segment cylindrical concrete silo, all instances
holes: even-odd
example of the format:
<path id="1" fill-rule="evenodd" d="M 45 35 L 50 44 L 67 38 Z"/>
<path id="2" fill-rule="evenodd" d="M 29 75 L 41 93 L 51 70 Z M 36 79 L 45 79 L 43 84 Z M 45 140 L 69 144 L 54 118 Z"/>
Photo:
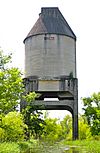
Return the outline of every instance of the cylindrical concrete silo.
<path id="1" fill-rule="evenodd" d="M 41 14 L 40 12 L 39 18 L 27 36 L 24 40 L 25 46 L 25 79 L 24 77 L 25 83 L 26 93 L 30 93 L 28 92 L 34 91 L 40 95 L 36 100 L 35 98 L 36 104 L 36 105 L 40 105 L 43 104 L 44 108 L 52 110 L 52 109 L 63 110 L 65 109 L 70 111 L 72 113 L 73 121 L 73 139 L 77 139 L 78 137 L 78 86 L 76 72 L 76 37 L 72 30 L 57 7 L 49 7 L 51 8 L 46 7 L 41 9 Z M 23 103 L 25 102 L 21 103 L 21 107 L 27 106 Z M 51 100 L 52 98 L 55 99 L 53 102 Z M 47 99 L 49 99 L 49 102 L 47 102 Z M 58 101 L 55 100 L 57 99 Z"/>
<path id="2" fill-rule="evenodd" d="M 76 78 L 76 37 L 61 13 L 58 8 L 52 7 L 54 8 L 42 8 L 40 13 L 39 18 L 27 36 L 24 41 L 25 45 L 25 76 L 26 78 L 30 76 L 36 76 L 39 78 L 49 77 L 51 78 L 63 76 L 70 76 L 70 74 L 73 74 L 73 77 Z"/>

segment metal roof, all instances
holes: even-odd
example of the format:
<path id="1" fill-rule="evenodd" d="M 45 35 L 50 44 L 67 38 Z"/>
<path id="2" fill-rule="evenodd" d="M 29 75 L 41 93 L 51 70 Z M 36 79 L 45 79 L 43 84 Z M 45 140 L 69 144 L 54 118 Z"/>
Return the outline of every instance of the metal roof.
<path id="1" fill-rule="evenodd" d="M 32 28 L 30 32 L 29 32 L 27 36 L 24 40 L 24 43 L 26 39 L 32 36 L 42 34 L 57 34 L 66 35 L 74 39 L 76 39 L 76 37 L 72 30 L 63 16 L 60 11 L 58 7 L 44 7 L 42 8 L 41 9 L 41 13 L 39 14 L 39 18 L 35 24 Z"/>

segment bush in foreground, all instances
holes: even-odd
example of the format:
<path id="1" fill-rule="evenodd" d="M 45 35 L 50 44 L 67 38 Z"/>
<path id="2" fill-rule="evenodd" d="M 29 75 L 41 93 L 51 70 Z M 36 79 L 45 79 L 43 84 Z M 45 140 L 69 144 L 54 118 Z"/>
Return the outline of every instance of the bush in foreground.
<path id="1" fill-rule="evenodd" d="M 0 127 L 0 141 L 13 141 L 11 142 L 16 141 L 20 141 L 24 139 L 25 135 L 24 136 L 25 131 L 24 130 L 28 127 L 24 124 L 22 115 L 20 113 L 16 112 L 11 112 L 6 115 L 2 117 L 1 116 Z"/>
<path id="2" fill-rule="evenodd" d="M 8 143 L 4 142 L 5 143 L 0 143 L 0 153 L 20 153 L 20 149 L 18 144 L 13 142 L 9 143 L 8 141 Z"/>

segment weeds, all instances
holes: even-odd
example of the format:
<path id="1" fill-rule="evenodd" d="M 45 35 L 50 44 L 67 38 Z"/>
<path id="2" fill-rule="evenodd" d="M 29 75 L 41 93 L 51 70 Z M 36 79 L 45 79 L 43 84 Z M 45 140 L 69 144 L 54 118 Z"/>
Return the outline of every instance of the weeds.
<path id="1" fill-rule="evenodd" d="M 88 141 L 90 140 L 85 140 L 79 141 L 81 140 L 73 141 L 64 141 L 66 140 L 59 142 L 57 142 L 53 144 L 52 142 L 52 144 L 48 142 L 45 142 L 37 140 L 31 139 L 33 140 L 28 141 L 18 142 L 19 143 L 15 142 L 8 142 L 0 143 L 0 153 L 63 153 L 67 152 L 68 153 L 68 148 L 70 153 L 72 149 L 73 150 L 78 150 L 79 153 L 100 153 L 100 141 L 94 140 Z"/>

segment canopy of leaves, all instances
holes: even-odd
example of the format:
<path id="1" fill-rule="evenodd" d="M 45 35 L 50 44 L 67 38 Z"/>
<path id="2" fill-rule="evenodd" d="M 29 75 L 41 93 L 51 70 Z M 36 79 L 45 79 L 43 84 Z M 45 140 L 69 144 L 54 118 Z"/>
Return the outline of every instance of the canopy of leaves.
<path id="1" fill-rule="evenodd" d="M 85 139 L 89 139 L 93 136 L 91 136 L 91 132 L 90 128 L 88 124 L 85 116 L 81 116 L 80 114 L 79 121 L 79 139 L 81 140 Z"/>
<path id="2" fill-rule="evenodd" d="M 83 100 L 84 108 L 83 108 L 85 112 L 86 113 L 84 113 L 87 119 L 88 123 L 91 128 L 92 135 L 100 135 L 100 92 L 96 94 L 95 92 L 91 97 L 83 98 Z"/>
<path id="3" fill-rule="evenodd" d="M 55 118 L 56 119 L 46 118 L 45 117 L 45 122 L 46 124 L 44 128 L 44 130 L 42 135 L 42 139 L 46 141 L 52 142 L 59 141 L 60 138 L 61 140 L 62 134 L 62 128 L 60 124 L 61 123 L 58 123 L 59 120 Z"/>
<path id="4" fill-rule="evenodd" d="M 14 67 L 8 68 L 7 66 L 11 61 L 11 57 L 10 55 L 6 56 L 8 55 L 4 56 L 2 51 L 0 51 L 0 113 L 2 113 L 6 114 L 11 111 L 15 110 L 19 103 L 20 97 L 21 99 L 21 95 L 23 91 L 23 87 L 21 75 L 20 70 L 19 72 L 18 68 L 12 68 Z"/>
<path id="5" fill-rule="evenodd" d="M 63 120 L 62 122 L 61 120 L 61 124 L 63 131 L 62 129 L 63 134 L 63 138 L 65 138 L 70 134 L 68 133 L 72 133 L 72 117 L 70 115 L 66 115 Z"/>
<path id="6" fill-rule="evenodd" d="M 20 103 L 21 99 L 24 99 L 25 103 L 25 107 L 22 113 L 23 113 L 24 118 L 24 122 L 27 124 L 28 128 L 28 133 L 33 134 L 34 131 L 36 135 L 41 132 L 43 127 L 42 128 L 43 121 L 40 116 L 41 116 L 41 112 L 39 110 L 38 112 L 35 105 L 34 105 L 34 101 L 37 96 L 38 95 L 34 92 L 28 94 L 26 93 L 25 92 L 25 89 L 23 84 L 22 75 L 18 68 L 13 67 L 12 68 L 10 64 L 11 62 L 11 54 L 9 55 L 4 55 L 2 51 L 0 51 L 0 111 L 1 119 L 2 121 L 2 116 L 5 116 L 4 120 L 5 119 L 6 119 L 7 114 L 16 110 L 16 109 Z M 7 130 L 9 131 L 8 127 Z M 2 132 L 5 130 L 3 129 L 0 130 L 4 130 Z M 25 93 L 24 96 L 23 93 Z M 33 105 L 30 104 L 32 104 L 33 102 Z M 16 134 L 18 133 L 17 131 Z M 13 114 L 12 115 L 13 117 Z M 19 122 L 18 123 L 19 125 Z"/>
<path id="7" fill-rule="evenodd" d="M 41 110 L 37 110 L 43 106 L 39 106 L 38 108 L 38 106 L 34 104 L 35 100 L 35 99 L 38 95 L 34 92 L 30 92 L 30 93 L 25 95 L 24 97 L 23 95 L 23 99 L 26 103 L 26 107 L 22 110 L 22 113 L 24 117 L 25 125 L 26 123 L 28 127 L 27 132 L 27 139 L 31 138 L 30 137 L 30 136 L 34 136 L 35 138 L 39 138 L 43 131 L 45 123 L 42 117 L 43 114 Z"/>

